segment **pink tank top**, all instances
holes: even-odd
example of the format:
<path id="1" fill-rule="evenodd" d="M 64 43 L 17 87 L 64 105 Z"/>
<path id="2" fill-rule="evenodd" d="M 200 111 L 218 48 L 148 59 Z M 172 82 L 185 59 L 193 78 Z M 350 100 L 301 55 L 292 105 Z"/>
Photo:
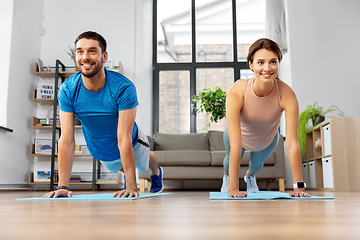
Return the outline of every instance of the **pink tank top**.
<path id="1" fill-rule="evenodd" d="M 280 120 L 283 110 L 280 104 L 280 92 L 277 78 L 274 83 L 274 87 L 271 93 L 263 98 L 256 95 L 253 89 L 253 85 L 255 78 L 247 79 L 244 101 L 244 105 L 240 113 L 242 141 L 243 147 L 247 150 L 257 152 L 262 150 L 269 146 L 273 140 L 280 124 Z"/>

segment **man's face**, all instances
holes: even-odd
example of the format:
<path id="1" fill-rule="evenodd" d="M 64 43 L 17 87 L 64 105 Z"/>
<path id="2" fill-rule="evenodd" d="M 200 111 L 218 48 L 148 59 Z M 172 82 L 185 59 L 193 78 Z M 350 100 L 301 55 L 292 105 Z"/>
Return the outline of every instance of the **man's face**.
<path id="1" fill-rule="evenodd" d="M 103 65 L 107 60 L 107 52 L 103 53 L 99 45 L 98 41 L 92 39 L 88 39 L 82 38 L 77 42 L 76 47 L 76 62 L 77 66 L 80 71 L 85 77 L 90 78 L 94 76 L 99 73 L 100 70 L 102 69 Z"/>

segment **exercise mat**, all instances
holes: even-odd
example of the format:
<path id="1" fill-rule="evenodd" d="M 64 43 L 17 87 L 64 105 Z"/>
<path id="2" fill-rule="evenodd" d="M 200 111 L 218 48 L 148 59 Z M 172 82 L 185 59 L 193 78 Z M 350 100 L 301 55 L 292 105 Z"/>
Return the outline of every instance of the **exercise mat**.
<path id="1" fill-rule="evenodd" d="M 290 197 L 288 193 L 273 191 L 261 191 L 257 193 L 248 193 L 248 196 L 244 198 L 229 198 L 227 192 L 210 192 L 210 200 L 260 200 L 281 199 L 294 199 L 304 200 L 325 199 L 334 199 L 334 197 L 327 197 L 313 196 L 304 198 L 300 197 Z"/>
<path id="2" fill-rule="evenodd" d="M 139 197 L 131 198 L 121 198 L 113 197 L 114 193 L 104 193 L 100 194 L 92 194 L 74 195 L 70 198 L 66 197 L 50 198 L 34 197 L 36 198 L 19 198 L 15 200 L 32 201 L 70 201 L 83 200 L 98 201 L 105 200 L 109 201 L 113 200 L 117 201 L 122 200 L 133 200 L 152 197 L 167 195 L 172 194 L 170 193 L 139 193 Z"/>

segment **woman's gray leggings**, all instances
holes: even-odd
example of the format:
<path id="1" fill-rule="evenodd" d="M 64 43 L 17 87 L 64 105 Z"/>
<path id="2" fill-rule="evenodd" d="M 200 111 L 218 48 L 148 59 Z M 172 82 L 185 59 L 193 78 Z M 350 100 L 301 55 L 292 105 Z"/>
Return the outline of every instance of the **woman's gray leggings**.
<path id="1" fill-rule="evenodd" d="M 277 132 L 273 140 L 268 147 L 261 151 L 257 152 L 250 152 L 249 173 L 250 175 L 254 175 L 261 170 L 265 161 L 270 155 L 276 147 L 278 143 L 279 137 L 279 133 Z M 229 175 L 229 163 L 230 145 L 228 131 L 227 126 L 224 131 L 223 138 L 227 154 L 223 162 L 224 170 L 227 175 Z M 241 158 L 242 160 L 245 151 L 244 147 L 242 150 Z"/>

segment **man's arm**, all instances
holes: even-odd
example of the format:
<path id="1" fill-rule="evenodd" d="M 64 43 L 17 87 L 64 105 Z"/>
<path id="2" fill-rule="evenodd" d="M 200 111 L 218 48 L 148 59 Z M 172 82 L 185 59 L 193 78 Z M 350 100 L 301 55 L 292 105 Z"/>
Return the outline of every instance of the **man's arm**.
<path id="1" fill-rule="evenodd" d="M 132 135 L 133 127 L 136 115 L 136 107 L 131 109 L 120 111 L 119 112 L 118 129 L 117 133 L 118 137 L 118 145 L 119 149 L 124 172 L 126 180 L 126 189 L 115 193 L 113 197 L 138 197 L 139 195 L 137 191 L 136 175 L 135 166 L 135 160 L 134 151 L 132 145 Z"/>
<path id="2" fill-rule="evenodd" d="M 75 145 L 74 134 L 74 124 L 73 120 L 74 116 L 74 113 L 70 113 L 61 111 L 60 112 L 61 132 L 61 136 L 58 143 L 58 171 L 59 179 L 58 186 L 64 186 L 69 187 L 70 176 L 74 158 Z M 44 195 L 43 198 L 50 198 L 54 197 L 55 198 L 59 196 L 72 197 L 72 192 L 65 189 L 58 189 L 60 190 L 53 191 Z"/>

